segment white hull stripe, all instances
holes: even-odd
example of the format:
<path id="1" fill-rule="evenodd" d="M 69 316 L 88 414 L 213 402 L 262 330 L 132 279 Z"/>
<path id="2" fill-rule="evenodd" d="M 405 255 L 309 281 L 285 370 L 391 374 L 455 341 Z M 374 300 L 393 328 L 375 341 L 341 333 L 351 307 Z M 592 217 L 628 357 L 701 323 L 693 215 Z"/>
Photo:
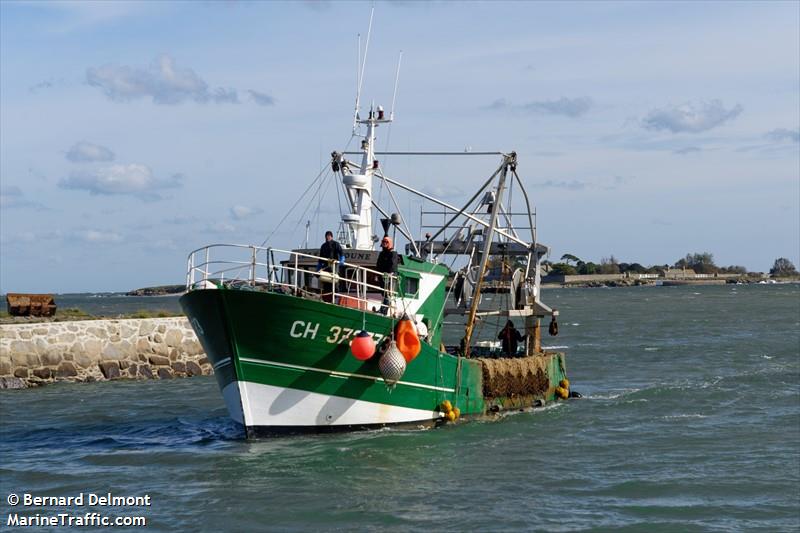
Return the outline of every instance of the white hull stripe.
<path id="1" fill-rule="evenodd" d="M 287 368 L 304 371 L 312 371 L 327 374 L 333 377 L 342 378 L 358 378 L 373 381 L 383 382 L 384 378 L 354 373 L 349 373 L 291 364 L 240 357 L 239 360 L 244 362 L 266 366 L 271 366 Z M 454 393 L 456 389 L 411 382 L 398 381 L 397 384 L 418 388 L 446 392 Z"/>
<path id="2" fill-rule="evenodd" d="M 217 370 L 222 367 L 231 363 L 232 362 L 230 357 L 229 357 L 219 361 L 213 365 L 214 370 Z"/>
<path id="3" fill-rule="evenodd" d="M 405 407 L 317 393 L 296 389 L 240 381 L 230 384 L 230 395 L 225 398 L 234 419 L 240 416 L 245 426 L 297 426 L 301 427 L 366 425 L 423 422 L 437 419 L 441 416 L 438 411 Z M 234 389 L 238 384 L 238 391 Z"/>
<path id="4" fill-rule="evenodd" d="M 240 394 L 240 389 L 237 382 L 233 381 L 223 388 L 222 393 L 230 417 L 235 421 L 245 426 L 245 421 L 241 395 Z"/>

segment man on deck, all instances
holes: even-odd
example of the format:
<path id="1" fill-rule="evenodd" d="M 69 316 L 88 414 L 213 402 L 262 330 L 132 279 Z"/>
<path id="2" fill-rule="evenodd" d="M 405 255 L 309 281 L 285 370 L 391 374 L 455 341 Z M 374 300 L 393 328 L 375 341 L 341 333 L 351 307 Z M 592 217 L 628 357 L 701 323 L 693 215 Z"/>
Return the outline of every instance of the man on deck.
<path id="1" fill-rule="evenodd" d="M 508 320 L 504 328 L 499 333 L 498 338 L 502 344 L 502 352 L 505 354 L 513 357 L 517 355 L 518 342 L 523 341 L 526 336 L 521 335 L 514 325 L 512 321 Z"/>
<path id="2" fill-rule="evenodd" d="M 399 260 L 397 252 L 393 248 L 392 239 L 387 235 L 381 240 L 381 249 L 376 262 L 375 270 L 387 274 L 393 274 L 397 273 Z M 391 286 L 391 280 L 389 276 L 385 275 L 383 281 L 383 293 L 384 299 L 380 312 L 384 314 L 388 311 L 389 298 L 389 294 Z"/>
<path id="3" fill-rule="evenodd" d="M 391 274 L 397 272 L 398 264 L 398 254 L 394 250 L 392 241 L 389 236 L 384 236 L 381 242 L 381 251 L 378 256 L 375 269 L 380 272 Z"/>
<path id="4" fill-rule="evenodd" d="M 339 270 L 333 268 L 337 261 L 340 266 L 344 264 L 345 259 L 344 252 L 340 244 L 334 240 L 332 231 L 326 231 L 325 236 L 325 242 L 321 245 L 318 256 L 319 256 L 317 267 L 317 272 L 324 271 L 329 272 L 335 275 Z M 324 301 L 332 301 L 332 283 L 322 281 L 322 276 L 320 276 L 321 284 L 321 293 Z"/>

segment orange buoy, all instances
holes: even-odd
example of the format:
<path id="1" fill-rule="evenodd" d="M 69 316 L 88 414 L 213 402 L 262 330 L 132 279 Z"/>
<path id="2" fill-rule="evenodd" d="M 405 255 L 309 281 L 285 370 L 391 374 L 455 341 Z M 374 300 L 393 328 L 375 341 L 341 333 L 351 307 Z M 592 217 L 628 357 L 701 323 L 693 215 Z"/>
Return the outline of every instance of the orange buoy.
<path id="1" fill-rule="evenodd" d="M 350 343 L 351 352 L 355 358 L 362 361 L 370 359 L 375 354 L 375 344 L 371 336 L 368 332 L 361 330 Z"/>
<path id="2" fill-rule="evenodd" d="M 421 349 L 421 343 L 413 322 L 405 315 L 398 323 L 395 329 L 395 334 L 397 346 L 400 351 L 403 355 L 407 363 L 412 361 L 419 353 Z"/>

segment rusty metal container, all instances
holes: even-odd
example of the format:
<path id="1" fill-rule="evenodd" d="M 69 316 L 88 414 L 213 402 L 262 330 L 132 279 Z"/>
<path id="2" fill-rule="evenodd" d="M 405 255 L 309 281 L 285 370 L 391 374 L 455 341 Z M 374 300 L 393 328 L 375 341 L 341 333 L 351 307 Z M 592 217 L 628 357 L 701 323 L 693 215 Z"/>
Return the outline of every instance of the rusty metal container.
<path id="1" fill-rule="evenodd" d="M 6 297 L 7 307 L 8 313 L 13 316 L 53 316 L 56 312 L 57 307 L 54 298 L 52 294 L 38 294 L 8 293 Z"/>

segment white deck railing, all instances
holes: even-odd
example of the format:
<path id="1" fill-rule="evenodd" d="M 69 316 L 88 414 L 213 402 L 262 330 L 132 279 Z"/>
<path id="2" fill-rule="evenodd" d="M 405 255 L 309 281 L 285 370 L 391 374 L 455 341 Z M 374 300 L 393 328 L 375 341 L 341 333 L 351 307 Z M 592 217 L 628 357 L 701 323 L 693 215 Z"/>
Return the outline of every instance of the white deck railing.
<path id="1" fill-rule="evenodd" d="M 366 299 L 369 293 L 381 295 L 378 304 L 384 295 L 393 300 L 396 286 L 396 276 L 349 263 L 341 263 L 312 255 L 293 251 L 249 245 L 229 244 L 212 244 L 193 251 L 188 255 L 186 286 L 188 291 L 195 289 L 216 287 L 218 283 L 231 287 L 248 287 L 274 291 L 279 290 L 300 296 L 314 294 L 307 282 L 316 277 L 320 291 L 325 284 L 330 286 L 331 302 L 345 303 L 344 296 L 351 307 L 356 301 L 359 308 L 365 309 L 376 301 Z M 370 283 L 370 275 L 386 281 L 387 287 Z M 319 261 L 328 266 L 321 271 L 316 271 Z"/>

